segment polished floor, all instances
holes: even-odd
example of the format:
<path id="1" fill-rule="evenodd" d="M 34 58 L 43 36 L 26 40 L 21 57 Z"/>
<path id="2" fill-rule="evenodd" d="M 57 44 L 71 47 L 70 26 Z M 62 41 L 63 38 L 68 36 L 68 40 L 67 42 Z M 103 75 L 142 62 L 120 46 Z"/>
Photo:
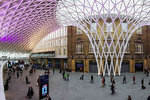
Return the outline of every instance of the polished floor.
<path id="1" fill-rule="evenodd" d="M 52 71 L 51 71 L 49 79 L 49 93 L 52 99 L 53 100 L 127 100 L 128 95 L 130 94 L 132 98 L 132 100 L 147 100 L 148 95 L 150 95 L 150 87 L 148 84 L 150 77 L 146 77 L 143 73 L 137 73 L 133 74 L 127 73 L 125 74 L 127 78 L 127 82 L 126 84 L 122 84 L 122 76 L 117 76 L 115 77 L 116 85 L 116 93 L 113 95 L 111 95 L 111 93 L 109 85 L 111 84 L 110 82 L 110 78 L 108 77 L 106 77 L 106 86 L 104 87 L 102 87 L 101 82 L 101 77 L 96 74 L 92 74 L 94 75 L 94 84 L 90 83 L 90 73 L 86 74 L 84 80 L 79 80 L 79 77 L 83 74 L 81 73 L 77 73 L 73 72 L 69 73 L 70 75 L 70 81 L 64 81 L 62 77 L 62 73 L 61 75 L 57 69 L 53 75 Z M 38 70 L 33 76 L 29 76 L 29 80 L 31 81 L 31 84 L 27 85 L 25 83 L 25 76 L 28 75 L 28 71 L 25 70 L 22 77 L 21 75 L 17 80 L 16 75 L 12 76 L 12 80 L 11 81 L 9 90 L 5 92 L 7 100 L 29 100 L 25 97 L 27 93 L 27 91 L 29 86 L 32 85 L 35 93 L 31 100 L 38 100 L 39 96 L 38 92 L 39 92 L 37 84 L 37 79 L 39 75 L 44 73 L 44 71 Z M 144 78 L 144 83 L 146 87 L 145 91 L 141 89 L 141 79 Z M 132 79 L 133 75 L 137 76 L 136 77 L 136 84 L 134 85 L 133 86 Z"/>

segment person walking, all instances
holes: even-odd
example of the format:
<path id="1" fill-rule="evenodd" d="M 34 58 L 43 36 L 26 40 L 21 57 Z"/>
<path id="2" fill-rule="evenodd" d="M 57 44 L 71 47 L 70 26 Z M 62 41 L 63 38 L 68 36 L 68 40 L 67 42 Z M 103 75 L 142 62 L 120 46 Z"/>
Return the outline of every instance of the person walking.
<path id="1" fill-rule="evenodd" d="M 147 67 L 146 74 L 146 76 L 149 77 L 149 72 Z"/>
<path id="2" fill-rule="evenodd" d="M 133 84 L 135 84 L 135 76 L 133 76 Z"/>
<path id="3" fill-rule="evenodd" d="M 103 77 L 102 80 L 102 87 L 106 86 L 105 85 L 105 77 Z"/>
<path id="4" fill-rule="evenodd" d="M 144 81 L 143 77 L 141 81 L 142 87 L 144 86 Z"/>
<path id="5" fill-rule="evenodd" d="M 65 79 L 65 71 L 63 70 L 62 76 L 63 74 L 63 79 Z"/>
<path id="6" fill-rule="evenodd" d="M 29 72 L 30 76 L 33 74 L 33 68 L 31 68 Z"/>
<path id="7" fill-rule="evenodd" d="M 128 100 L 132 100 L 131 95 L 129 95 L 128 98 Z"/>
<path id="8" fill-rule="evenodd" d="M 113 79 L 112 83 L 115 84 L 115 80 Z"/>
<path id="9" fill-rule="evenodd" d="M 81 75 L 80 80 L 84 80 L 84 75 L 85 74 Z"/>
<path id="10" fill-rule="evenodd" d="M 147 100 L 150 100 L 150 94 L 147 98 Z"/>
<path id="11" fill-rule="evenodd" d="M 50 70 L 48 68 L 47 74 L 49 75 L 50 74 Z"/>
<path id="12" fill-rule="evenodd" d="M 9 82 L 7 78 L 6 83 L 4 87 L 5 90 L 8 90 L 9 88 Z"/>
<path id="13" fill-rule="evenodd" d="M 91 75 L 91 79 L 90 83 L 94 83 L 94 79 L 93 75 Z"/>
<path id="14" fill-rule="evenodd" d="M 143 89 L 147 88 L 144 86 L 144 79 L 142 77 L 141 84 L 142 84 L 141 88 Z"/>
<path id="15" fill-rule="evenodd" d="M 19 71 L 17 71 L 17 80 L 19 77 Z"/>
<path id="16" fill-rule="evenodd" d="M 27 96 L 28 98 L 32 98 L 32 97 L 34 94 L 34 92 L 32 87 L 31 85 L 28 89 Z"/>
<path id="17" fill-rule="evenodd" d="M 63 72 L 62 71 L 61 67 L 59 73 Z"/>
<path id="18" fill-rule="evenodd" d="M 112 84 L 113 80 L 113 75 L 111 75 L 110 77 L 110 81 Z"/>
<path id="19" fill-rule="evenodd" d="M 123 85 L 125 83 L 127 83 L 126 80 L 126 76 L 124 74 L 123 79 L 123 83 L 122 81 Z"/>
<path id="20" fill-rule="evenodd" d="M 112 96 L 115 92 L 115 88 L 113 82 L 112 85 L 110 86 L 111 88 L 111 90 L 112 94 L 111 92 Z"/>
<path id="21" fill-rule="evenodd" d="M 51 100 L 51 97 L 47 94 L 46 100 Z"/>
<path id="22" fill-rule="evenodd" d="M 23 70 L 24 69 L 20 68 L 20 73 L 22 77 Z"/>
<path id="23" fill-rule="evenodd" d="M 26 77 L 26 84 L 29 84 L 30 83 L 27 76 Z"/>

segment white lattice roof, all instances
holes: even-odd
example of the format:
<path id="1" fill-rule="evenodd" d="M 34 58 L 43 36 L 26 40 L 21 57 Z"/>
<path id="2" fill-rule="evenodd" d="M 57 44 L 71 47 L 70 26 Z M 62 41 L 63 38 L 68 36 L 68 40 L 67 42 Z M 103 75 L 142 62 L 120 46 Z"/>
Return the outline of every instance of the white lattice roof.
<path id="1" fill-rule="evenodd" d="M 112 17 L 112 15 L 117 15 L 118 18 L 121 15 L 125 16 L 129 16 L 140 21 L 147 22 L 149 19 L 149 14 L 150 0 L 0 0 L 0 51 L 13 51 L 30 52 L 33 48 L 44 36 L 64 25 L 71 25 L 76 24 L 77 21 L 80 21 L 86 18 L 86 20 L 90 16 L 98 16 L 101 18 L 103 18 L 107 16 Z"/>

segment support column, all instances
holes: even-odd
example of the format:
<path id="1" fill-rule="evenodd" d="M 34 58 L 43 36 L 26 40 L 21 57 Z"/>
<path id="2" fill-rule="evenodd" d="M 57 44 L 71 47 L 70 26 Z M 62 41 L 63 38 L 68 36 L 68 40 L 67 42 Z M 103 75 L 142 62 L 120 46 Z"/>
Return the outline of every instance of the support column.
<path id="1" fill-rule="evenodd" d="M 72 71 L 75 72 L 75 60 L 72 60 Z"/>
<path id="2" fill-rule="evenodd" d="M 133 71 L 135 74 L 135 60 L 133 60 Z"/>
<path id="3" fill-rule="evenodd" d="M 64 61 L 65 60 L 61 59 L 61 68 L 64 69 Z"/>
<path id="4" fill-rule="evenodd" d="M 85 62 L 84 60 L 84 72 L 89 72 L 89 60 L 87 58 Z"/>
<path id="5" fill-rule="evenodd" d="M 133 73 L 133 61 L 134 60 L 130 59 L 130 73 Z"/>
<path id="6" fill-rule="evenodd" d="M 71 70 L 72 70 L 72 59 L 68 59 L 67 62 L 67 68 Z"/>
<path id="7" fill-rule="evenodd" d="M 45 58 L 45 64 L 48 65 L 48 58 Z"/>
<path id="8" fill-rule="evenodd" d="M 55 68 L 55 59 L 52 59 L 52 63 L 54 68 Z"/>
<path id="9" fill-rule="evenodd" d="M 135 60 L 131 59 L 130 60 L 130 72 L 133 73 L 135 72 Z"/>

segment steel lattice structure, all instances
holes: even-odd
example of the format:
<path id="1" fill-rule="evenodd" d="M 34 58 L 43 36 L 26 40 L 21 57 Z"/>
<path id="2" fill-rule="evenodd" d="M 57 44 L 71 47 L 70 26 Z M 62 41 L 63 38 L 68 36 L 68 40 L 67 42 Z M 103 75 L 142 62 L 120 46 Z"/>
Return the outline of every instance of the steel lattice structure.
<path id="1" fill-rule="evenodd" d="M 3 51 L 30 52 L 39 41 L 45 36 L 49 33 L 63 26 L 74 25 L 82 29 L 88 37 L 93 48 L 94 53 L 97 63 L 98 68 L 98 72 L 99 76 L 102 70 L 104 76 L 107 71 L 109 76 L 113 70 L 113 75 L 115 75 L 117 70 L 119 75 L 121 74 L 121 65 L 127 44 L 134 31 L 140 27 L 149 24 L 150 14 L 149 15 L 150 9 L 150 0 L 1 0 L 0 3 L 0 46 L 0 50 Z M 108 31 L 106 35 L 105 28 L 108 18 L 112 23 L 109 27 L 114 27 L 114 32 Z M 127 23 L 128 30 L 124 33 L 124 28 L 119 33 L 118 31 L 124 21 Z M 90 27 L 93 23 L 97 23 L 95 27 Z M 109 36 L 111 43 L 109 45 L 107 40 Z M 114 37 L 117 37 L 117 42 L 114 43 Z M 119 24 L 114 23 L 117 20 L 119 20 Z M 108 63 L 108 59 L 110 59 L 110 68 Z M 102 42 L 101 38 L 104 38 L 104 42 Z M 105 51 L 105 48 L 108 48 L 108 51 Z M 113 47 L 113 50 L 110 48 Z M 119 48 L 119 51 L 116 49 Z M 104 58 L 105 64 L 103 61 Z M 122 42 L 120 43 L 120 39 Z M 101 23 L 98 22 L 101 21 Z"/>

